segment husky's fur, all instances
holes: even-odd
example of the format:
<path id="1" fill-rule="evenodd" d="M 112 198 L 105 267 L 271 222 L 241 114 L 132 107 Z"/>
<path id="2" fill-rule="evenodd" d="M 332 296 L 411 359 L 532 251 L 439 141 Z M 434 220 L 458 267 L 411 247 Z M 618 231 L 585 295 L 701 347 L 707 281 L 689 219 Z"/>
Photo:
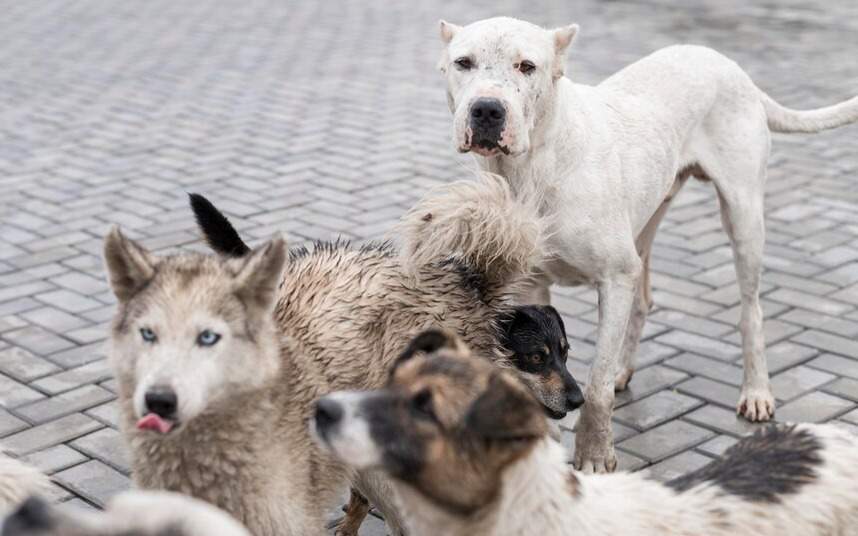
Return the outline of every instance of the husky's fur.
<path id="1" fill-rule="evenodd" d="M 550 30 L 516 19 L 498 16 L 461 27 L 441 22 L 441 36 L 445 46 L 438 64 L 447 82 L 447 99 L 453 115 L 454 143 L 461 152 L 473 151 L 481 169 L 504 175 L 512 185 L 546 192 L 538 212 L 557 218 L 550 242 L 552 253 L 538 268 L 543 275 L 524 296 L 524 303 L 549 303 L 549 285 L 591 284 L 598 289 L 599 322 L 595 356 L 587 383 L 586 400 L 577 428 L 574 463 L 580 470 L 607 472 L 617 467 L 610 424 L 615 390 L 625 390 L 634 372 L 634 358 L 652 300 L 649 274 L 650 254 L 655 233 L 671 202 L 690 176 L 711 182 L 717 192 L 725 230 L 731 242 L 741 300 L 740 323 L 744 376 L 736 411 L 751 421 L 768 421 L 775 411 L 764 350 L 763 316 L 759 298 L 764 242 L 764 188 L 772 132 L 816 132 L 858 122 L 858 96 L 828 107 L 803 112 L 785 108 L 766 95 L 735 62 L 706 47 L 683 45 L 664 48 L 626 67 L 596 86 L 575 83 L 564 76 L 565 53 L 578 31 L 577 24 Z"/>
<path id="2" fill-rule="evenodd" d="M 432 352 L 399 361 L 386 389 L 373 392 L 331 394 L 319 400 L 317 414 L 318 437 L 336 455 L 359 470 L 381 469 L 392 476 L 411 535 L 580 536 L 613 536 L 619 534 L 655 536 L 759 534 L 773 536 L 823 536 L 855 534 L 858 523 L 858 437 L 831 425 L 781 425 L 764 428 L 731 448 L 722 459 L 667 485 L 640 474 L 589 475 L 575 472 L 567 463 L 565 449 L 546 434 L 546 423 L 537 403 L 513 376 L 467 356 L 451 336 Z"/>
<path id="3" fill-rule="evenodd" d="M 2 445 L 0 445 L 0 520 L 13 507 L 17 505 L 27 497 L 36 494 L 47 494 L 50 490 L 50 482 L 44 474 L 33 467 L 2 453 Z"/>
<path id="4" fill-rule="evenodd" d="M 386 382 L 389 366 L 413 334 L 433 325 L 455 330 L 472 346 L 501 366 L 512 367 L 508 353 L 501 347 L 499 324 L 513 313 L 506 296 L 524 278 L 542 250 L 543 224 L 526 203 L 514 202 L 504 181 L 487 176 L 480 183 L 452 187 L 462 195 L 450 198 L 451 206 L 433 206 L 431 214 L 419 209 L 411 214 L 406 249 L 423 264 L 408 264 L 388 245 L 354 248 L 336 242 L 286 253 L 284 241 L 277 239 L 240 258 L 190 254 L 158 258 L 114 229 L 105 240 L 105 256 L 112 287 L 119 300 L 111 337 L 111 358 L 118 380 L 122 430 L 131 447 L 135 482 L 142 487 L 180 491 L 220 506 L 246 524 L 254 534 L 302 535 L 322 533 L 323 514 L 338 497 L 348 473 L 310 441 L 307 423 L 314 399 L 334 390 L 375 388 Z M 145 394 L 152 388 L 170 388 L 178 397 L 175 428 L 163 436 L 134 426 L 146 413 Z M 463 224 L 481 238 L 466 244 L 422 241 L 458 202 L 475 207 Z M 204 329 L 216 332 L 222 337 L 214 346 L 203 348 L 193 343 Z M 393 518 L 384 496 L 369 496 Z M 146 342 L 141 328 L 156 338 Z"/>
<path id="5" fill-rule="evenodd" d="M 22 504 L 5 520 L 1 536 L 250 536 L 249 532 L 228 514 L 205 502 L 175 493 L 162 491 L 156 492 L 135 490 L 122 493 L 111 500 L 105 511 L 98 512 L 53 506 L 35 496 Z"/>

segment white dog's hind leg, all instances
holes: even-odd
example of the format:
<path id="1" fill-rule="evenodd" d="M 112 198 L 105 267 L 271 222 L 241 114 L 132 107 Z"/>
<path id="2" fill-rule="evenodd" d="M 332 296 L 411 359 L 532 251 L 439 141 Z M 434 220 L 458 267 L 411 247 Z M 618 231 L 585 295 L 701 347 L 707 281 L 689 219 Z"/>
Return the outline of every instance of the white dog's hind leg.
<path id="1" fill-rule="evenodd" d="M 612 472 L 616 469 L 617 460 L 613 445 L 611 419 L 613 409 L 615 380 L 619 355 L 627 326 L 641 269 L 640 260 L 635 251 L 625 263 L 631 273 L 616 274 L 599 284 L 599 324 L 596 359 L 591 368 L 585 394 L 585 402 L 577 425 L 574 464 L 576 468 L 585 472 Z"/>

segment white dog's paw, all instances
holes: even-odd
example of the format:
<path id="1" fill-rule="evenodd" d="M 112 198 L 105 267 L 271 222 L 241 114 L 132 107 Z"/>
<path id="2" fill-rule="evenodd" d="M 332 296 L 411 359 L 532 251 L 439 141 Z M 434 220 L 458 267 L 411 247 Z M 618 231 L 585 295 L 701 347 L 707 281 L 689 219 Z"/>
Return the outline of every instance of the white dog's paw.
<path id="1" fill-rule="evenodd" d="M 620 370 L 617 375 L 615 379 L 615 392 L 621 392 L 625 390 L 628 386 L 632 378 L 635 371 L 633 367 L 625 367 Z"/>
<path id="2" fill-rule="evenodd" d="M 599 426 L 586 426 L 586 420 L 582 414 L 576 433 L 576 440 L 573 464 L 576 469 L 586 473 L 609 473 L 615 471 L 617 466 L 617 458 L 613 447 L 612 432 L 609 423 L 606 429 Z"/>
<path id="3" fill-rule="evenodd" d="M 743 388 L 737 406 L 737 414 L 741 415 L 751 422 L 762 422 L 770 420 L 774 416 L 775 404 L 774 398 L 769 387 L 763 388 Z"/>

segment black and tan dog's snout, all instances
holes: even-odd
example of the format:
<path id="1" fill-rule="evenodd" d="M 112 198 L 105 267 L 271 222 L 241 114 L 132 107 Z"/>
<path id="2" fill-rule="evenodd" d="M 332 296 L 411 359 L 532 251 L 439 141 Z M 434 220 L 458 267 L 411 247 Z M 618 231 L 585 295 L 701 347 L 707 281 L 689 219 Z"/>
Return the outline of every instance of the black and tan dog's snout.
<path id="1" fill-rule="evenodd" d="M 565 382 L 565 403 L 567 411 L 572 411 L 582 406 L 585 401 L 582 390 L 574 379 L 569 374 L 568 382 Z"/>
<path id="2" fill-rule="evenodd" d="M 469 113 L 470 117 L 470 127 L 473 134 L 472 144 L 480 146 L 491 147 L 496 146 L 500 140 L 501 136 L 506 120 L 506 110 L 503 104 L 499 99 L 482 97 L 477 99 L 471 104 Z"/>

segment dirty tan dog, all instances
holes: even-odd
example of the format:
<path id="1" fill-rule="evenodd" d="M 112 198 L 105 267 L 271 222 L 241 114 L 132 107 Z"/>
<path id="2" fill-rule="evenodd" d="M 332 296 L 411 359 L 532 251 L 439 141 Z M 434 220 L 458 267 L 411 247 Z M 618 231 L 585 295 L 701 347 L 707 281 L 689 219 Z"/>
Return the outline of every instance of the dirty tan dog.
<path id="1" fill-rule="evenodd" d="M 1 536 L 250 536 L 249 532 L 228 514 L 205 502 L 176 493 L 161 491 L 156 492 L 135 490 L 122 493 L 111 500 L 105 511 L 88 511 L 81 509 L 54 506 L 37 497 L 29 498 L 7 517 L 0 532 Z"/>
<path id="2" fill-rule="evenodd" d="M 439 64 L 447 84 L 448 103 L 453 114 L 453 142 L 460 152 L 474 152 L 481 169 L 504 175 L 516 188 L 529 187 L 545 193 L 538 213 L 557 217 L 550 242 L 552 253 L 539 267 L 543 275 L 525 295 L 524 303 L 548 303 L 548 285 L 593 285 L 598 291 L 599 322 L 596 350 L 576 436 L 575 465 L 585 471 L 611 472 L 616 465 L 610 422 L 615 390 L 625 389 L 634 371 L 634 358 L 651 302 L 649 261 L 654 235 L 672 200 L 690 176 L 711 182 L 717 193 L 724 227 L 732 246 L 741 301 L 741 331 L 744 377 L 736 411 L 752 422 L 771 419 L 774 407 L 764 351 L 763 317 L 759 297 L 764 241 L 764 190 L 771 132 L 812 133 L 858 122 L 858 97 L 824 108 L 802 112 L 785 108 L 764 93 L 736 63 L 709 48 L 683 45 L 664 48 L 628 66 L 594 87 L 576 83 L 564 76 L 565 54 L 579 29 L 575 24 L 550 30 L 519 20 L 499 16 L 462 27 L 441 22 L 441 36 L 445 44 Z"/>
<path id="3" fill-rule="evenodd" d="M 105 257 L 112 287 L 119 302 L 111 333 L 111 358 L 118 382 L 122 430 L 131 447 L 134 478 L 140 487 L 179 491 L 208 501 L 234 515 L 257 536 L 322 534 L 324 515 L 340 495 L 348 473 L 310 440 L 307 424 L 315 398 L 338 389 L 362 389 L 383 386 L 389 366 L 413 334 L 434 324 L 458 331 L 469 344 L 501 366 L 515 368 L 516 362 L 502 343 L 504 326 L 518 316 L 506 297 L 528 273 L 543 236 L 540 221 L 526 204 L 515 201 L 504 181 L 486 175 L 480 182 L 458 184 L 420 205 L 406 219 L 403 254 L 383 245 L 354 248 L 338 243 L 287 252 L 283 239 L 275 239 L 249 253 L 233 228 L 212 206 L 194 208 L 213 248 L 233 255 L 211 256 L 192 254 L 157 258 L 114 228 L 105 240 Z M 550 411 L 562 413 L 582 403 L 581 392 L 569 374 L 550 367 L 520 374 Z M 526 357 L 548 363 L 566 359 L 565 340 Z M 386 494 L 363 490 L 386 515 L 392 531 L 397 532 L 395 510 Z"/>
<path id="4" fill-rule="evenodd" d="M 589 475 L 575 472 L 566 462 L 566 450 L 547 435 L 547 424 L 539 404 L 514 376 L 471 356 L 456 337 L 436 331 L 424 333 L 396 363 L 387 387 L 380 391 L 335 393 L 318 400 L 315 423 L 317 438 L 336 456 L 360 470 L 381 469 L 391 476 L 412 536 L 446 535 L 545 536 L 654 536 L 758 534 L 776 536 L 822 536 L 854 534 L 858 525 L 858 438 L 831 425 L 769 426 L 740 441 L 723 458 L 666 485 L 640 474 Z"/>

